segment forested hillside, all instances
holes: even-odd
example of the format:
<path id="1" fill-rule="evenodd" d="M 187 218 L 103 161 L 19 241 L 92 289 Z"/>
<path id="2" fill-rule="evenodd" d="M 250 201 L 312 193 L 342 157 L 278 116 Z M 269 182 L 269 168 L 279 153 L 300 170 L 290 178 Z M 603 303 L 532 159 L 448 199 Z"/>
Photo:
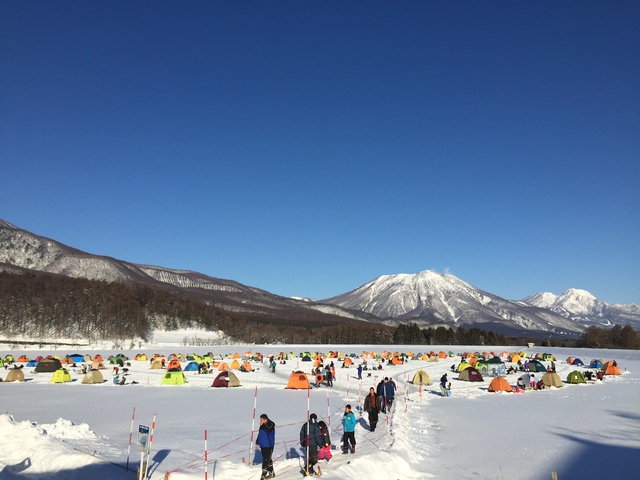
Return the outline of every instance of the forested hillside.
<path id="1" fill-rule="evenodd" d="M 30 338 L 36 340 L 48 338 L 76 340 L 80 343 L 101 340 L 120 342 L 136 338 L 147 339 L 154 329 L 202 328 L 210 330 L 221 330 L 233 340 L 255 343 L 392 343 L 393 328 L 378 324 L 346 319 L 312 311 L 292 311 L 290 317 L 280 311 L 270 315 L 260 312 L 229 312 L 195 297 L 169 289 L 153 288 L 139 284 L 89 280 L 42 273 L 16 273 L 0 272 L 0 327 L 7 340 Z"/>

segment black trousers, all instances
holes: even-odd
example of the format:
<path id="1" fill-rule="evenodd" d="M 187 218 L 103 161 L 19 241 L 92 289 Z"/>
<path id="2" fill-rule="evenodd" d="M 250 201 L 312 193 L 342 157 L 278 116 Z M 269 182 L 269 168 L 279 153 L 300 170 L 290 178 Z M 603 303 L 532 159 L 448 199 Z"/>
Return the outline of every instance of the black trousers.
<path id="1" fill-rule="evenodd" d="M 272 473 L 274 472 L 273 467 L 272 456 L 274 448 L 272 447 L 261 447 L 261 453 L 263 458 L 262 463 L 262 470 Z"/>
<path id="2" fill-rule="evenodd" d="M 352 448 L 355 447 L 356 443 L 355 436 L 355 432 L 344 432 L 343 437 L 343 451 L 345 451 L 349 449 L 349 444 L 350 442 Z"/>
<path id="3" fill-rule="evenodd" d="M 376 409 L 372 409 L 369 413 L 369 417 L 370 431 L 375 431 L 378 421 L 378 410 Z"/>

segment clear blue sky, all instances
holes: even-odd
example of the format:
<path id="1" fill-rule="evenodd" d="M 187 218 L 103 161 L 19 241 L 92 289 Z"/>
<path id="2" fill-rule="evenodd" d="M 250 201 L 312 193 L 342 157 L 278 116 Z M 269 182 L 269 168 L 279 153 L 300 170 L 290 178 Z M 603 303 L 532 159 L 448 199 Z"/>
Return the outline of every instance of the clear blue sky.
<path id="1" fill-rule="evenodd" d="M 580 1 L 555 2 L 292 1 L 200 2 L 155 1 L 97 2 L 3 1 L 0 10 L 0 219 L 83 250 L 138 263 L 193 270 L 290 296 L 324 298 L 345 292 L 383 274 L 447 271 L 480 288 L 512 300 L 537 292 L 583 288 L 610 303 L 640 303 L 640 1 Z"/>

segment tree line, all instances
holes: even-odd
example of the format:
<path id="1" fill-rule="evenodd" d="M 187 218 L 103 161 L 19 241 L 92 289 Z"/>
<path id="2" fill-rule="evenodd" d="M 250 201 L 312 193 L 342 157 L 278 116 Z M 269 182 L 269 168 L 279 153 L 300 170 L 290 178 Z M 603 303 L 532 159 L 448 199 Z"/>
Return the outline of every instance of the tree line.
<path id="1" fill-rule="evenodd" d="M 310 309 L 295 309 L 271 312 L 227 311 L 188 293 L 174 291 L 171 287 L 155 288 L 141 284 L 111 282 L 74 278 L 38 272 L 21 274 L 0 272 L 0 328 L 9 341 L 17 339 L 61 339 L 84 340 L 91 343 L 97 341 L 113 341 L 121 344 L 125 340 L 136 338 L 148 339 L 154 329 L 173 331 L 183 328 L 201 328 L 212 331 L 220 330 L 233 340 L 250 343 L 392 343 L 393 328 L 379 324 L 328 316 Z"/>
<path id="2" fill-rule="evenodd" d="M 517 345 L 532 342 L 540 345 L 540 338 L 510 337 L 477 328 L 449 328 L 442 326 L 421 329 L 416 323 L 400 324 L 396 327 L 328 315 L 309 309 L 294 308 L 275 311 L 228 311 L 198 297 L 174 290 L 170 287 L 156 288 L 141 284 L 111 282 L 74 278 L 53 274 L 0 272 L 0 328 L 7 340 L 70 339 L 75 343 L 105 341 L 121 344 L 125 341 L 137 338 L 148 340 L 152 331 L 158 329 L 173 331 L 184 328 L 200 328 L 211 331 L 221 331 L 235 341 L 259 344 L 358 344 L 437 345 Z M 639 334 L 631 327 L 617 325 L 608 330 L 595 327 L 589 327 L 578 341 L 550 338 L 543 340 L 544 346 L 574 346 L 600 348 L 622 348 L 639 349 L 640 343 Z"/>

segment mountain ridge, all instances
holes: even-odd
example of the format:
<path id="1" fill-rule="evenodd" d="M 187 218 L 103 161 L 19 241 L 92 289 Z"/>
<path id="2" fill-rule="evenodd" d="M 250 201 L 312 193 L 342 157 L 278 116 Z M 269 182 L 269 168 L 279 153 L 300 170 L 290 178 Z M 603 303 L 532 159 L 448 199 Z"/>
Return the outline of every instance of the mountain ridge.
<path id="1" fill-rule="evenodd" d="M 569 289 L 561 295 L 543 292 L 518 301 L 505 299 L 477 288 L 451 274 L 427 270 L 413 274 L 383 275 L 349 292 L 323 300 L 315 301 L 305 298 L 282 297 L 235 281 L 217 278 L 193 271 L 132 263 L 106 256 L 90 254 L 45 237 L 31 233 L 0 219 L 0 271 L 40 271 L 68 276 L 112 282 L 135 282 L 154 287 L 173 288 L 229 311 L 258 313 L 267 316 L 295 315 L 308 317 L 311 310 L 334 321 L 354 320 L 395 325 L 402 322 L 416 322 L 425 327 L 431 326 L 495 328 L 498 332 L 513 335 L 525 335 L 534 332 L 555 335 L 571 335 L 580 333 L 589 325 L 607 326 L 618 323 L 640 326 L 640 305 L 612 305 L 601 301 L 585 290 Z"/>

